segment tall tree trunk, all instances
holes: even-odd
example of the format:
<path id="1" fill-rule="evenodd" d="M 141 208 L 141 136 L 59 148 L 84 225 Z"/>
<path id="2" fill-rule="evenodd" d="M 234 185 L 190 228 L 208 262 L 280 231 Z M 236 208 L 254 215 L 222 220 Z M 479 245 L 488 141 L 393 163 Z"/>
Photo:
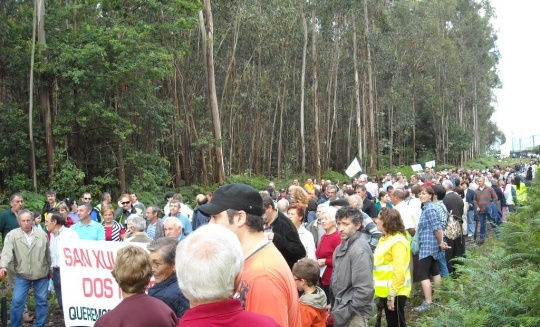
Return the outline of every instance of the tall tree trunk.
<path id="1" fill-rule="evenodd" d="M 314 132 L 315 152 L 316 176 L 318 181 L 320 181 L 322 176 L 321 167 L 320 140 L 319 129 L 319 119 L 318 96 L 318 85 L 317 64 L 318 66 L 317 57 L 317 25 L 316 14 L 314 10 L 312 12 L 312 63 L 313 85 L 313 100 L 314 122 Z"/>
<path id="2" fill-rule="evenodd" d="M 33 77 L 35 52 L 36 36 L 36 25 L 38 6 L 38 0 L 34 0 L 34 5 L 33 24 L 32 31 L 32 47 L 30 69 L 29 92 L 29 131 L 30 151 L 31 171 L 33 182 L 34 192 L 37 192 L 37 174 L 36 169 L 35 150 L 35 146 L 33 136 L 33 95 L 34 82 Z"/>
<path id="3" fill-rule="evenodd" d="M 278 155 L 277 167 L 278 179 L 281 179 L 282 173 L 282 150 L 283 128 L 283 115 L 285 107 L 286 88 L 284 82 L 283 89 L 283 93 L 280 100 L 280 120 L 279 124 L 278 141 L 278 152 L 277 157 Z"/>
<path id="4" fill-rule="evenodd" d="M 40 83 L 40 102 L 43 118 L 44 127 L 47 164 L 47 172 L 49 185 L 53 182 L 54 162 L 54 147 L 51 112 L 49 93 L 49 86 L 41 76 Z M 45 0 L 38 0 L 39 3 L 38 8 L 38 47 L 40 54 L 40 60 L 42 67 L 45 67 L 47 61 L 46 56 L 42 51 L 45 47 L 46 43 L 45 30 Z"/>
<path id="5" fill-rule="evenodd" d="M 366 50 L 367 60 L 368 86 L 369 108 L 369 134 L 370 146 L 369 150 L 370 154 L 370 174 L 374 174 L 375 170 L 375 135 L 375 124 L 374 103 L 373 86 L 372 71 L 372 67 L 370 45 L 369 18 L 367 2 L 368 4 L 368 0 L 364 0 L 364 16 L 365 34 Z"/>
<path id="6" fill-rule="evenodd" d="M 204 12 L 206 16 L 205 24 L 206 38 L 206 61 L 205 61 L 207 73 L 208 94 L 212 117 L 214 138 L 216 142 L 215 147 L 215 153 L 217 164 L 218 183 L 225 183 L 225 178 L 223 154 L 222 147 L 220 115 L 218 105 L 215 84 L 214 62 L 213 55 L 213 20 L 210 0 L 203 0 L 204 6 Z"/>
<path id="7" fill-rule="evenodd" d="M 123 149 L 122 140 L 119 140 L 118 147 L 117 156 L 118 166 L 119 168 L 118 173 L 118 177 L 120 182 L 120 186 L 121 192 L 125 192 L 126 190 L 126 184 L 125 163 L 124 153 Z"/>
<path id="8" fill-rule="evenodd" d="M 413 161 L 416 165 L 417 162 L 416 143 L 416 95 L 414 85 L 413 83 L 412 102 L 412 123 L 413 153 Z"/>
<path id="9" fill-rule="evenodd" d="M 300 123 L 301 127 L 300 130 L 301 136 L 302 158 L 302 179 L 305 179 L 306 167 L 306 157 L 305 134 L 304 118 L 305 84 L 306 61 L 307 51 L 308 35 L 307 22 L 302 9 L 303 38 L 304 37 L 303 49 L 302 60 L 301 85 L 301 92 L 300 115 Z"/>
<path id="10" fill-rule="evenodd" d="M 389 148 L 389 168 L 392 169 L 393 165 L 393 153 L 394 151 L 393 146 L 394 142 L 393 135 L 393 127 L 394 129 L 393 120 L 394 109 L 393 100 L 389 107 L 388 124 L 388 128 L 389 128 L 388 132 Z M 393 94 L 393 92 L 391 89 L 390 93 Z"/>
<path id="11" fill-rule="evenodd" d="M 360 101 L 360 88 L 358 68 L 357 53 L 357 42 L 356 23 L 356 19 L 354 16 L 352 20 L 353 24 L 353 60 L 354 70 L 355 92 L 355 97 L 356 119 L 357 145 L 357 150 L 359 162 L 362 164 L 363 158 L 362 132 L 361 125 L 362 127 L 361 120 L 362 113 L 361 109 L 362 107 Z"/>

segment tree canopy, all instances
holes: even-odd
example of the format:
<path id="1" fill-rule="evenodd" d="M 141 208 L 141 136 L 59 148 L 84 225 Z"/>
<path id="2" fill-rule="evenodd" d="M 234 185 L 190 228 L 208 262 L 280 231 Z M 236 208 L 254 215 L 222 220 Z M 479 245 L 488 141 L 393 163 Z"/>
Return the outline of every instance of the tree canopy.
<path id="1" fill-rule="evenodd" d="M 496 35 L 490 21 L 494 13 L 488 0 L 435 0 L 317 1 L 301 2 L 278 0 L 256 1 L 212 1 L 213 41 L 216 92 L 220 115 L 222 140 L 215 141 L 206 75 L 203 2 L 195 0 L 127 0 L 47 2 L 34 68 L 36 87 L 30 95 L 29 83 L 32 43 L 33 1 L 0 1 L 0 191 L 31 188 L 32 180 L 28 117 L 29 98 L 47 100 L 37 102 L 33 115 L 37 180 L 40 187 L 93 185 L 105 189 L 135 189 L 148 191 L 185 184 L 208 184 L 218 181 L 218 162 L 214 150 L 217 145 L 223 148 L 225 174 L 254 173 L 268 176 L 285 177 L 328 170 L 342 171 L 357 156 L 366 171 L 432 160 L 458 165 L 484 154 L 494 142 L 505 137 L 491 121 L 493 89 L 500 85 L 496 70 L 499 55 L 495 45 Z"/>

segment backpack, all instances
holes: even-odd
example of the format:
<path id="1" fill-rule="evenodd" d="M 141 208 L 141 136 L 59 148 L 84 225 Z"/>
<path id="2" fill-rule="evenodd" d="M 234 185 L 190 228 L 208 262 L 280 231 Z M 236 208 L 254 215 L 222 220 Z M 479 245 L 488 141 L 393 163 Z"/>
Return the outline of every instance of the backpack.
<path id="1" fill-rule="evenodd" d="M 454 240 L 461 236 L 462 234 L 462 225 L 461 227 L 462 222 L 455 216 L 452 214 L 452 210 L 448 211 L 447 211 L 445 205 L 440 202 L 436 202 L 437 205 L 447 214 L 446 225 L 447 226 L 443 226 L 444 231 L 444 235 L 450 240 Z"/>
<path id="2" fill-rule="evenodd" d="M 462 232 L 462 227 L 461 222 L 452 214 L 451 210 L 448 214 L 447 224 L 445 229 L 444 234 L 448 239 L 453 240 L 454 240 L 461 236 Z"/>

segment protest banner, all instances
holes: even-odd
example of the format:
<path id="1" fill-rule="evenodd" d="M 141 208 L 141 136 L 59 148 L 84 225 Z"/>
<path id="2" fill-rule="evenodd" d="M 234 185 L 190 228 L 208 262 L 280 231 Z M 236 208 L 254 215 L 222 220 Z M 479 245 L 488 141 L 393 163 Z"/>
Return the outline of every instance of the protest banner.
<path id="1" fill-rule="evenodd" d="M 435 166 L 435 160 L 431 160 L 433 161 L 429 161 L 425 163 L 425 166 L 428 168 L 434 168 Z"/>
<path id="2" fill-rule="evenodd" d="M 66 326 L 93 326 L 96 320 L 107 312 L 115 308 L 122 300 L 122 292 L 111 273 L 119 249 L 131 245 L 139 246 L 145 249 L 147 244 L 139 243 L 109 242 L 105 241 L 71 240 L 70 242 L 59 242 L 60 254 L 60 271 L 61 277 L 64 319 Z M 152 278 L 149 287 L 154 283 Z"/>
<path id="3" fill-rule="evenodd" d="M 420 164 L 413 164 L 415 165 L 411 165 L 411 167 L 414 172 L 418 172 L 423 171 L 422 165 Z"/>

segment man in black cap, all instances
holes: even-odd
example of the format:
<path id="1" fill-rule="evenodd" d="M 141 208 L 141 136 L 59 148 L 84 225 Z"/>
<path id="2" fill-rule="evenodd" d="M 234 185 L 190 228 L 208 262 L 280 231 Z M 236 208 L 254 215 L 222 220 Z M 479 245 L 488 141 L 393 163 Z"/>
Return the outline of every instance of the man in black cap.
<path id="1" fill-rule="evenodd" d="M 261 196 L 257 190 L 245 184 L 230 184 L 218 188 L 212 197 L 212 201 L 200 206 L 200 210 L 211 217 L 210 223 L 219 224 L 233 231 L 239 238 L 245 258 L 238 295 L 244 307 L 248 311 L 269 316 L 281 326 L 300 327 L 301 323 L 297 291 L 294 279 L 285 259 L 272 242 L 268 241 L 264 233 L 264 222 L 262 217 L 264 210 Z"/>

